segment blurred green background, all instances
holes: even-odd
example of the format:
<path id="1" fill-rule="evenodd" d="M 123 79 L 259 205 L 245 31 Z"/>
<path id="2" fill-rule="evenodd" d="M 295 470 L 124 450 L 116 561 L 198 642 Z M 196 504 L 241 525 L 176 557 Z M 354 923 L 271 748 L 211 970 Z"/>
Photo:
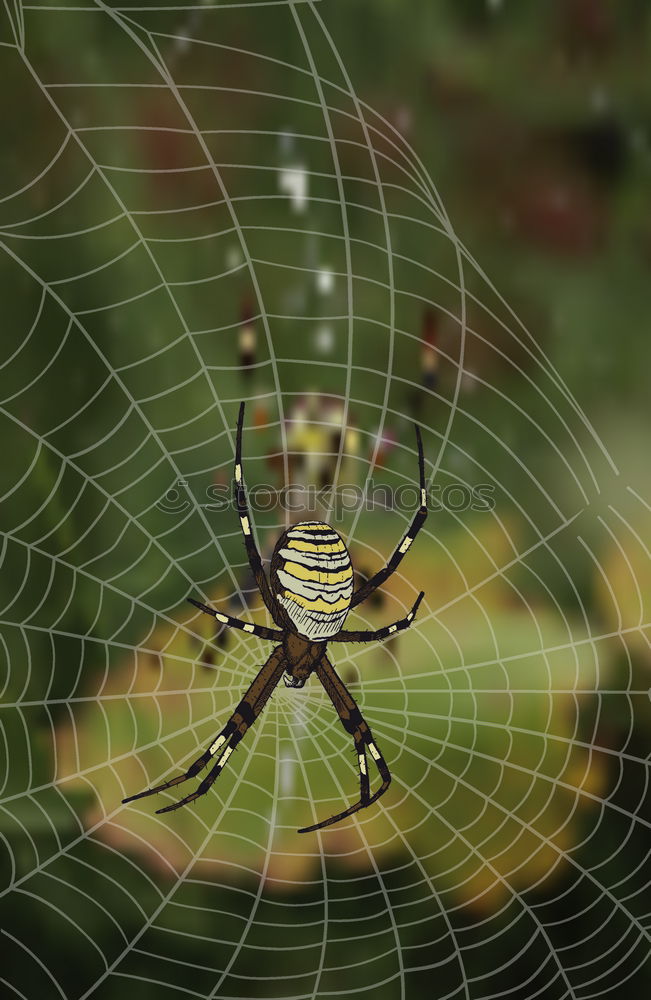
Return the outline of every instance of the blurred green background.
<path id="1" fill-rule="evenodd" d="M 0 276 L 4 301 L 0 361 L 1 470 L 0 683 L 4 768 L 0 828 L 3 989 L 18 997 L 291 997 L 375 995 L 379 998 L 621 997 L 649 992 L 649 549 L 649 280 L 651 273 L 651 8 L 641 0 L 385 0 L 109 5 L 87 0 L 70 6 L 7 4 L 0 10 Z M 402 616 L 421 588 L 427 592 L 416 626 L 383 646 L 340 646 L 333 658 L 384 750 L 395 780 L 377 805 L 316 835 L 295 832 L 355 800 L 356 763 L 339 722 L 315 680 L 299 691 L 280 688 L 211 792 L 188 809 L 156 817 L 157 798 L 122 807 L 121 799 L 184 768 L 210 743 L 271 649 L 242 633 L 215 635 L 213 620 L 190 613 L 189 593 L 263 622 L 233 511 L 209 505 L 230 481 L 237 408 L 247 404 L 246 477 L 257 498 L 256 525 L 266 559 L 289 514 L 266 499 L 282 486 L 413 486 L 418 480 L 412 420 L 421 423 L 433 498 L 429 520 L 382 596 L 358 609 L 348 627 L 377 627 Z M 412 515 L 414 492 L 397 509 L 320 507 L 348 540 L 360 578 L 382 566 Z"/>

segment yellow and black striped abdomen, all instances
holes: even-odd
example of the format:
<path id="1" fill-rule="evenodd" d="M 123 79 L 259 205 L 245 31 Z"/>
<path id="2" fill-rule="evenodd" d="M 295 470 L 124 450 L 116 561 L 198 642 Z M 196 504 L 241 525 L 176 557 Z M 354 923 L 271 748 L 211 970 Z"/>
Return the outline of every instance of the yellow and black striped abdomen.
<path id="1" fill-rule="evenodd" d="M 339 534 L 327 524 L 320 522 L 301 522 L 285 532 L 277 543 L 271 565 L 272 586 L 278 601 L 299 634 L 313 640 L 330 638 L 340 630 L 348 612 L 353 590 L 353 572 L 349 553 Z"/>

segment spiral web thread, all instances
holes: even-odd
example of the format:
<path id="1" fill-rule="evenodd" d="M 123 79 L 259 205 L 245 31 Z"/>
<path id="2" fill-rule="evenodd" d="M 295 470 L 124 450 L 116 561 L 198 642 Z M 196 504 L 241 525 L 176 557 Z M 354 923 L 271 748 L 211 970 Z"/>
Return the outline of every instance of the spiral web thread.
<path id="1" fill-rule="evenodd" d="M 5 4 L 1 42 L 9 79 L 48 138 L 33 156 L 37 168 L 0 199 L 4 281 L 17 310 L 0 367 L 4 439 L 23 465 L 3 490 L 2 732 L 7 762 L 0 823 L 7 877 L 2 893 L 4 984 L 11 996 L 109 997 L 136 987 L 148 996 L 244 997 L 417 996 L 434 984 L 439 998 L 622 996 L 648 965 L 648 744 L 647 615 L 645 587 L 647 502 L 620 475 L 556 371 L 456 235 L 426 169 L 398 131 L 360 98 L 326 25 L 328 7 L 311 2 L 109 6 L 100 1 L 79 5 Z M 495 509 L 471 519 L 450 510 L 431 517 L 389 591 L 381 620 L 400 618 L 413 600 L 430 556 L 448 583 L 428 593 L 416 626 L 398 647 L 340 647 L 337 660 L 388 758 L 395 779 L 388 795 L 338 828 L 301 838 L 294 831 L 354 799 L 354 762 L 329 702 L 314 683 L 303 694 L 279 689 L 211 794 L 184 812 L 156 818 L 152 800 L 124 808 L 122 797 L 170 776 L 204 750 L 271 649 L 240 632 L 212 659 L 205 621 L 183 609 L 187 594 L 224 602 L 243 618 L 266 620 L 250 585 L 235 513 L 216 516 L 200 502 L 215 473 L 231 474 L 236 406 L 262 407 L 264 426 L 245 434 L 249 486 L 268 476 L 262 435 L 289 482 L 292 409 L 310 388 L 321 389 L 357 427 L 364 447 L 351 449 L 342 435 L 333 476 L 418 482 L 408 399 L 421 398 L 430 484 L 488 482 L 495 491 Z M 379 567 L 411 516 L 408 510 L 385 517 L 357 510 L 341 527 L 354 555 Z M 450 377 L 429 393 L 418 386 L 418 324 L 426 305 L 436 307 L 450 326 L 441 354 Z M 243 383 L 236 352 L 241 295 L 250 297 L 259 338 L 254 379 Z M 510 397 L 465 361 L 476 343 L 520 380 L 523 394 Z M 256 518 L 264 552 L 287 522 L 276 509 Z M 324 300 L 305 294 L 324 257 L 336 290 Z M 345 361 L 327 360 L 305 333 L 326 327 Z M 524 421 L 541 446 L 522 454 L 504 428 Z M 268 128 L 246 128 L 249 97 L 268 109 Z M 161 512 L 158 499 L 181 480 L 182 512 Z M 57 59 L 57 38 L 79 32 L 76 61 Z M 377 465 L 387 428 L 400 433 L 388 470 Z M 599 616 L 585 606 L 581 572 L 601 596 Z M 247 50 L 228 39 L 253 17 L 257 23 Z M 497 427 L 481 413 L 487 395 L 505 418 Z M 504 601 L 522 626 L 505 640 Z M 165 168 L 143 166 L 151 142 Z M 379 624 L 363 605 L 359 628 Z M 427 255 L 415 256 L 425 230 Z"/>

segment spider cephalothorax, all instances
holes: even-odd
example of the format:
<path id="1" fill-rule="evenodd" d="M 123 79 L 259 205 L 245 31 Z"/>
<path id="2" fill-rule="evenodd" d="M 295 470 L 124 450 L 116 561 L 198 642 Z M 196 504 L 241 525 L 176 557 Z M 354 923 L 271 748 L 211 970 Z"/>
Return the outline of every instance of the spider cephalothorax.
<path id="1" fill-rule="evenodd" d="M 384 639 L 409 626 L 424 595 L 421 591 L 407 617 L 376 631 L 348 631 L 341 629 L 349 610 L 364 600 L 393 573 L 407 551 L 427 515 L 423 449 L 418 426 L 416 432 L 418 447 L 421 504 L 401 542 L 385 566 L 353 592 L 353 569 L 348 551 L 338 531 L 320 521 L 299 522 L 286 530 L 277 541 L 271 561 L 270 586 L 253 536 L 242 471 L 242 438 L 244 407 L 242 402 L 238 418 L 235 475 L 235 498 L 249 561 L 263 601 L 278 628 L 256 625 L 234 618 L 189 598 L 191 603 L 226 626 L 237 628 L 263 639 L 279 642 L 211 746 L 183 774 L 123 800 L 127 802 L 163 791 L 192 778 L 213 760 L 212 768 L 195 791 L 157 811 L 161 813 L 175 810 L 206 793 L 223 769 L 233 751 L 258 716 L 282 676 L 288 688 L 303 687 L 310 675 L 315 673 L 332 702 L 346 731 L 352 736 L 358 760 L 360 783 L 360 800 L 337 815 L 298 832 L 307 832 L 328 826 L 373 803 L 388 789 L 391 779 L 390 771 L 357 705 L 326 655 L 327 642 L 367 642 Z M 382 785 L 371 796 L 366 751 L 376 764 Z"/>
<path id="2" fill-rule="evenodd" d="M 286 686 L 294 688 L 303 687 L 315 666 L 326 652 L 326 642 L 313 642 L 288 630 L 283 640 L 283 651 L 285 659 L 285 671 L 283 678 Z"/>

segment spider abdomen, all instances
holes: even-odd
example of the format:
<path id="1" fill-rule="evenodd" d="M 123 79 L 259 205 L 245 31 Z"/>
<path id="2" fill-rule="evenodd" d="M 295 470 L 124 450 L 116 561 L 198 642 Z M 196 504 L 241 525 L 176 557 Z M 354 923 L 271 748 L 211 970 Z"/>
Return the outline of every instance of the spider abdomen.
<path id="1" fill-rule="evenodd" d="M 299 635 L 313 640 L 326 639 L 336 634 L 341 628 L 349 610 L 353 588 L 353 570 L 348 550 L 338 533 L 324 522 L 301 522 L 283 534 L 276 545 L 271 567 L 272 584 L 279 603 Z"/>

